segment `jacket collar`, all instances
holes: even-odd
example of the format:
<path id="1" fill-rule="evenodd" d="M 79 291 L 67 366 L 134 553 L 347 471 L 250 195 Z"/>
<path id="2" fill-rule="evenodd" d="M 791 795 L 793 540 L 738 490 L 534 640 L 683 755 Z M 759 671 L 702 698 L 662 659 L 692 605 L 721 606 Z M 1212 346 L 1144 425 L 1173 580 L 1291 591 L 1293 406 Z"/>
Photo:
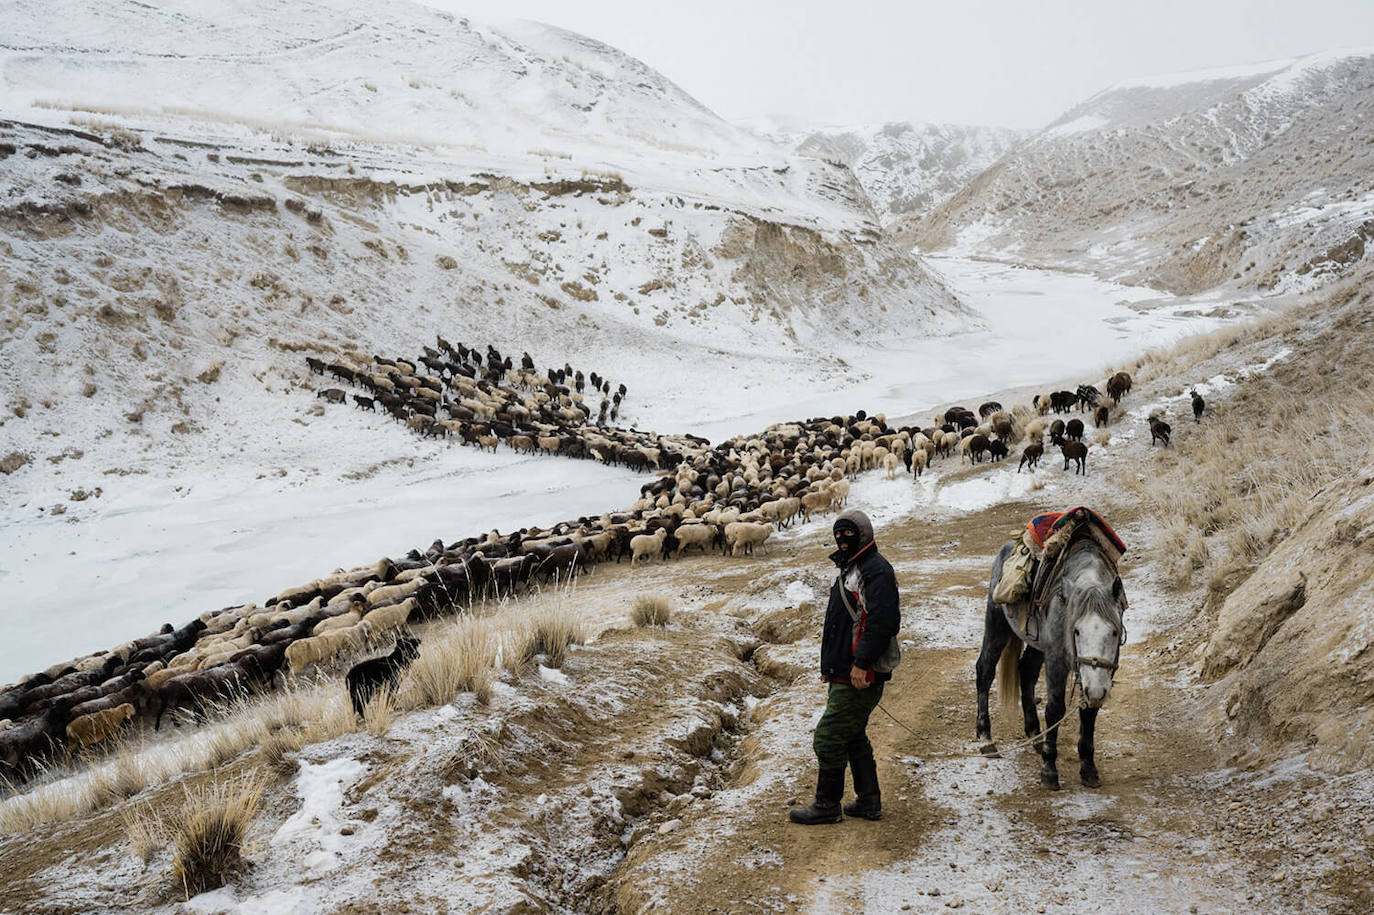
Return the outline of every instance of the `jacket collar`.
<path id="1" fill-rule="evenodd" d="M 838 549 L 829 555 L 829 559 L 838 567 L 843 570 L 856 563 L 866 552 L 875 547 L 876 540 L 869 540 L 853 556 L 846 559 Z"/>

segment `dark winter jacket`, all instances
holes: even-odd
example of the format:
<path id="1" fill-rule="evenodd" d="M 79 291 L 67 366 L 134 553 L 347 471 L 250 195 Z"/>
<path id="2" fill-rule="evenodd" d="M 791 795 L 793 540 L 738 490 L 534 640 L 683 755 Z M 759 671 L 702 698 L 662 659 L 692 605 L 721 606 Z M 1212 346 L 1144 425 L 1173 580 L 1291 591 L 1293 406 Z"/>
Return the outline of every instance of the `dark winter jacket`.
<path id="1" fill-rule="evenodd" d="M 870 671 L 900 628 L 900 611 L 897 584 L 893 567 L 878 551 L 873 539 L 871 524 L 862 512 L 844 512 L 840 518 L 852 517 L 860 531 L 860 545 L 855 555 L 847 561 L 838 551 L 830 557 L 841 570 L 832 586 L 824 623 L 821 648 L 821 675 L 828 681 L 849 682 L 851 666 Z M 856 627 L 840 593 L 845 581 L 849 582 L 849 601 L 860 613 L 860 624 Z M 873 671 L 875 681 L 888 681 L 892 674 Z"/>

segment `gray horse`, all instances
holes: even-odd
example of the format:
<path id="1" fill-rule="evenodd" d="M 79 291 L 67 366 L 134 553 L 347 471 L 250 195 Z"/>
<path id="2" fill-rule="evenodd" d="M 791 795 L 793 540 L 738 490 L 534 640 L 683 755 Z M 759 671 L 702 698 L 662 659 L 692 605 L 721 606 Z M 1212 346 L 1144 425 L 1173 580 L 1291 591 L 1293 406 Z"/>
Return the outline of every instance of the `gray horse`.
<path id="1" fill-rule="evenodd" d="M 1125 631 L 1122 615 L 1127 603 L 1122 583 L 1112 564 L 1092 539 L 1079 539 L 1070 544 L 1055 581 L 1050 584 L 1052 595 L 1037 631 L 1028 634 L 1018 629 L 1008 609 L 991 598 L 1013 544 L 1006 544 L 995 558 L 989 585 L 982 647 L 976 668 L 978 700 L 976 738 L 991 742 L 988 694 L 996 673 L 1002 676 L 1000 692 L 1005 707 L 1013 708 L 1019 696 L 1028 738 L 1041 733 L 1034 695 L 1035 684 L 1043 665 L 1047 693 L 1045 712 L 1047 732 L 1033 743 L 1042 756 L 1041 783 L 1055 791 L 1060 787 L 1056 762 L 1058 724 L 1066 713 L 1066 686 L 1071 673 L 1077 677 L 1085 701 L 1080 710 L 1079 758 L 1082 784 L 1097 788 L 1101 783 L 1094 761 L 1094 729 L 1098 711 L 1109 696 Z"/>

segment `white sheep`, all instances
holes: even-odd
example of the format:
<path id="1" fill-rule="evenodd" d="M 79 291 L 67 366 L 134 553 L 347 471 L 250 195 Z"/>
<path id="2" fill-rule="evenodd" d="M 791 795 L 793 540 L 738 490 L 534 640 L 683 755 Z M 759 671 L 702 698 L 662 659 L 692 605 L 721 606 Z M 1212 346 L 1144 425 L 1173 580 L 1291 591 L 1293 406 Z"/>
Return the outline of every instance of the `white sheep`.
<path id="1" fill-rule="evenodd" d="M 322 620 L 312 628 L 311 635 L 317 637 L 329 632 L 350 627 L 358 623 L 362 617 L 361 611 L 355 608 L 339 615 Z"/>
<path id="2" fill-rule="evenodd" d="M 769 523 L 754 523 L 742 521 L 738 521 L 726 526 L 725 531 L 726 540 L 731 556 L 736 556 L 742 547 L 746 555 L 751 555 L 755 546 L 765 543 L 773 531 L 773 525 Z"/>
<path id="3" fill-rule="evenodd" d="M 632 569 L 639 559 L 643 557 L 650 557 L 661 552 L 667 533 L 666 528 L 660 528 L 653 534 L 640 534 L 631 539 L 630 543 L 632 554 L 631 565 Z"/>
<path id="4" fill-rule="evenodd" d="M 800 497 L 800 509 L 805 522 L 810 522 L 812 513 L 824 511 L 830 509 L 832 498 L 829 488 L 820 488 L 809 492 Z"/>
<path id="5" fill-rule="evenodd" d="M 369 593 L 366 598 L 368 605 L 373 607 L 406 597 L 415 592 L 424 582 L 419 577 L 403 583 L 379 587 Z"/>
<path id="6" fill-rule="evenodd" d="M 292 673 L 298 673 L 310 665 L 324 663 L 343 650 L 356 650 L 368 642 L 371 626 L 364 622 L 360 622 L 353 626 L 328 632 L 322 635 L 296 640 L 289 645 L 286 651 L 287 660 Z"/>
<path id="7" fill-rule="evenodd" d="M 407 622 L 417 603 L 416 597 L 410 597 L 403 601 L 383 607 L 379 607 L 368 612 L 363 618 L 363 622 L 370 627 L 370 637 L 374 638 L 393 629 L 399 628 Z"/>
<path id="8" fill-rule="evenodd" d="M 923 449 L 918 449 L 913 452 L 912 457 L 912 467 L 914 476 L 918 478 L 922 475 L 928 464 L 928 452 Z"/>
<path id="9" fill-rule="evenodd" d="M 673 555 L 680 557 L 685 549 L 689 546 L 699 546 L 703 552 L 707 551 L 715 538 L 717 530 L 714 526 L 708 523 L 681 524 L 674 533 L 679 545 Z"/>

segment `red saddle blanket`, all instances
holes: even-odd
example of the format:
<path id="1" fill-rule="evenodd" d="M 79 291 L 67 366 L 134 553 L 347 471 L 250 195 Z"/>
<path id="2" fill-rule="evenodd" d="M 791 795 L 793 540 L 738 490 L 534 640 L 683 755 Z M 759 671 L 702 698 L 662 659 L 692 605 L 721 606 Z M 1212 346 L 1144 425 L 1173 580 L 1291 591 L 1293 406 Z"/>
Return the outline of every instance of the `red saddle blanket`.
<path id="1" fill-rule="evenodd" d="M 1108 523 L 1097 512 L 1082 506 L 1063 512 L 1050 512 L 1038 514 L 1028 522 L 1027 527 L 1031 537 L 1039 547 L 1043 548 L 1047 540 L 1057 531 L 1068 523 L 1086 521 L 1099 528 L 1114 545 L 1124 554 L 1127 548 Z"/>

